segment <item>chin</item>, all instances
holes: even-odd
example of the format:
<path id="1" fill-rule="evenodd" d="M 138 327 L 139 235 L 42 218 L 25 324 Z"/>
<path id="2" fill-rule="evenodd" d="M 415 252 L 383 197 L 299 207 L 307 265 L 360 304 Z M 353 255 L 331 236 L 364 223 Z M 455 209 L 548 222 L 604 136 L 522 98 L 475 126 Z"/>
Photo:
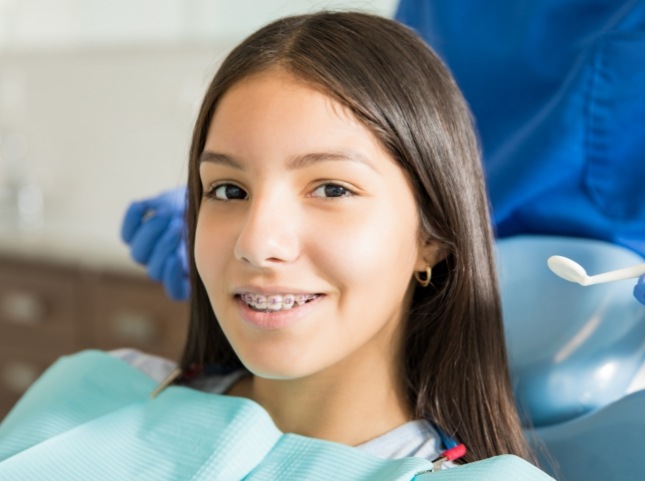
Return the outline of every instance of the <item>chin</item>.
<path id="1" fill-rule="evenodd" d="M 254 375 L 265 379 L 282 380 L 291 380 L 301 378 L 306 376 L 311 373 L 308 370 L 302 369 L 302 366 L 272 362 L 243 362 L 246 368 Z"/>
<path id="2" fill-rule="evenodd" d="M 306 377 L 314 373 L 316 369 L 304 360 L 302 356 L 298 357 L 287 356 L 283 354 L 279 356 L 259 356 L 256 351 L 253 356 L 240 356 L 240 359 L 247 370 L 248 370 L 254 375 L 264 379 L 283 380 L 292 380 Z"/>

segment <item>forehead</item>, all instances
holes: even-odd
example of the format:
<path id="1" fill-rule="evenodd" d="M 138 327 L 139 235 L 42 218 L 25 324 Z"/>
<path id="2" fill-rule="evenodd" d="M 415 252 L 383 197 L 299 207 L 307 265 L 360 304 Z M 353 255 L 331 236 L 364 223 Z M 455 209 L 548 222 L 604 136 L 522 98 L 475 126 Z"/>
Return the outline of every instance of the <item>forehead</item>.
<path id="1" fill-rule="evenodd" d="M 208 143 L 216 142 L 220 144 L 241 139 L 261 139 L 264 132 L 274 135 L 291 132 L 290 136 L 293 143 L 298 139 L 304 143 L 307 140 L 331 140 L 332 135 L 339 142 L 343 142 L 346 137 L 356 136 L 369 137 L 373 143 L 379 140 L 354 115 L 350 110 L 333 98 L 319 86 L 303 80 L 282 69 L 273 69 L 250 76 L 234 84 L 221 98 L 210 122 L 208 138 Z"/>
<path id="2" fill-rule="evenodd" d="M 281 67 L 273 67 L 246 76 L 229 87 L 220 100 L 216 112 L 232 103 L 238 104 L 244 100 L 256 102 L 264 97 L 265 101 L 257 106 L 264 106 L 272 97 L 283 95 L 295 96 L 300 99 L 307 98 L 311 101 L 316 100 L 321 101 L 336 102 L 321 85 L 305 80 L 300 76 L 296 75 Z"/>

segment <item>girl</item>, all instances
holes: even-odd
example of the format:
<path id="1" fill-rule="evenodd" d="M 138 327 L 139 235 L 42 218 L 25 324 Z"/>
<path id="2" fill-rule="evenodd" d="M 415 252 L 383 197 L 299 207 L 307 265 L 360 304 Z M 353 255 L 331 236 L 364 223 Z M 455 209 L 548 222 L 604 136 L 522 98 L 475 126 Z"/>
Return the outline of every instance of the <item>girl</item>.
<path id="1" fill-rule="evenodd" d="M 278 20 L 249 37 L 228 56 L 208 89 L 195 128 L 190 155 L 188 217 L 192 292 L 189 336 L 180 365 L 185 374 L 198 366 L 207 369 L 193 384 L 255 400 L 265 408 L 281 430 L 356 446 L 383 457 L 421 456 L 433 458 L 441 448 L 440 432 L 468 445 L 467 462 L 507 452 L 531 459 L 521 429 L 509 383 L 486 200 L 477 145 L 468 109 L 456 85 L 436 55 L 413 32 L 391 20 L 358 13 L 321 13 Z M 234 373 L 223 377 L 208 377 L 209 366 L 226 367 Z"/>
<path id="2" fill-rule="evenodd" d="M 390 20 L 360 13 L 323 13 L 279 19 L 251 36 L 228 56 L 208 89 L 195 128 L 189 163 L 188 241 L 191 270 L 191 317 L 187 344 L 178 370 L 170 362 L 128 351 L 114 353 L 157 379 L 165 378 L 157 392 L 173 380 L 199 390 L 251 399 L 254 403 L 182 389 L 169 390 L 158 402 L 141 400 L 140 392 L 151 380 L 120 362 L 91 354 L 50 370 L 29 392 L 0 429 L 0 475 L 18 473 L 66 455 L 78 473 L 92 473 L 92 479 L 125 479 L 113 472 L 141 472 L 144 465 L 148 479 L 163 479 L 157 472 L 177 473 L 165 457 L 179 453 L 180 466 L 190 472 L 195 457 L 210 460 L 223 452 L 208 445 L 217 436 L 241 458 L 214 464 L 218 470 L 235 469 L 246 455 L 226 433 L 255 445 L 235 423 L 210 425 L 212 406 L 262 406 L 280 431 L 348 445 L 381 458 L 437 458 L 450 437 L 468 446 L 467 462 L 507 453 L 532 459 L 522 433 L 509 382 L 486 201 L 476 141 L 466 104 L 443 64 L 413 32 Z M 206 479 L 209 474 L 201 469 L 190 479 Z M 196 420 L 202 437 L 192 438 Z"/>

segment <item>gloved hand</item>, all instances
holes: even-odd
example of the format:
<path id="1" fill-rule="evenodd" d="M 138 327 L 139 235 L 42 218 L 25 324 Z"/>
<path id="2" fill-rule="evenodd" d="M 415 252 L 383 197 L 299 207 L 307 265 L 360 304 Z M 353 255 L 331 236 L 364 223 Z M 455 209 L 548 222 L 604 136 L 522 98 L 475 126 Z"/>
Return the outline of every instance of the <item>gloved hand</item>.
<path id="1" fill-rule="evenodd" d="M 635 287 L 634 288 L 634 295 L 637 300 L 642 304 L 645 305 L 645 275 L 641 277 L 640 277 Z"/>
<path id="2" fill-rule="evenodd" d="M 149 276 L 154 280 L 162 282 L 167 293 L 173 300 L 186 300 L 189 295 L 188 266 L 184 230 L 184 216 L 186 205 L 186 187 L 180 187 L 162 193 L 155 197 L 132 203 L 127 210 L 122 223 L 121 236 L 124 242 L 129 245 L 132 259 L 147 267 Z"/>

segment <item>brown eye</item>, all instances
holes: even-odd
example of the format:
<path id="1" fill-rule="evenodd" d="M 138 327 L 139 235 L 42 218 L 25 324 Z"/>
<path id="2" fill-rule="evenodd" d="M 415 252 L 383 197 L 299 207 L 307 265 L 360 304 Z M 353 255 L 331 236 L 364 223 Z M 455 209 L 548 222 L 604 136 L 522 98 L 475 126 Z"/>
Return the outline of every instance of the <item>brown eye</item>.
<path id="1" fill-rule="evenodd" d="M 220 200 L 244 200 L 248 198 L 248 194 L 243 189 L 236 185 L 232 184 L 221 184 L 212 189 L 208 196 Z"/>
<path id="2" fill-rule="evenodd" d="M 354 195 L 354 193 L 348 189 L 338 184 L 328 183 L 329 184 L 324 184 L 315 189 L 313 193 L 313 197 L 325 197 L 329 198 L 346 197 Z"/>

